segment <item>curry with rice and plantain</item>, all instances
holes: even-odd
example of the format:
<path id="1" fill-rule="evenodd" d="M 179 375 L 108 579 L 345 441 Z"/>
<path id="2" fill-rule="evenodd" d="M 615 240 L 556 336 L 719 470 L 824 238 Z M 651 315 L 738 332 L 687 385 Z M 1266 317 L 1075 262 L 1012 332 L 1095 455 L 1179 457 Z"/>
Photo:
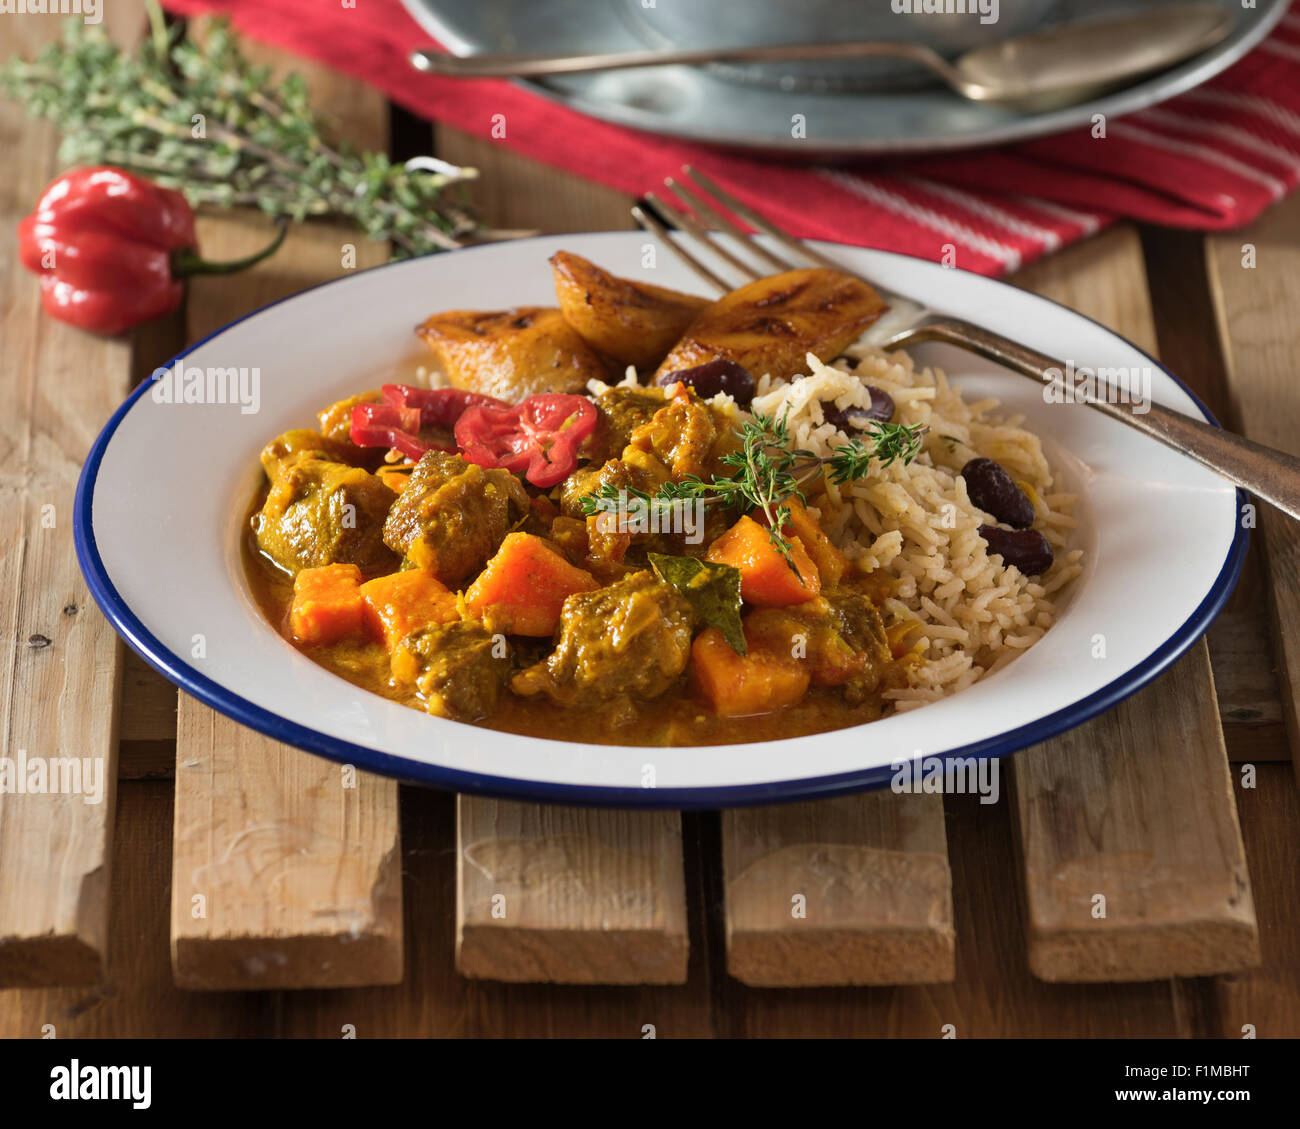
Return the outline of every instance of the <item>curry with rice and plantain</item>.
<path id="1" fill-rule="evenodd" d="M 269 622 L 306 656 L 358 687 L 442 717 L 522 734 L 613 744 L 706 745 L 793 737 L 861 724 L 947 695 L 1010 662 L 1051 626 L 1054 594 L 1080 572 L 1079 552 L 1066 550 L 1073 496 L 1053 492 L 1052 473 L 1033 435 L 988 413 L 993 404 L 966 405 L 942 375 L 856 343 L 885 307 L 866 282 L 832 269 L 790 271 L 754 282 L 714 301 L 616 277 L 563 251 L 551 259 L 559 306 L 435 314 L 417 329 L 439 362 L 433 387 L 391 383 L 324 407 L 316 428 L 285 431 L 261 452 L 265 480 L 251 506 L 244 549 L 247 578 Z"/>

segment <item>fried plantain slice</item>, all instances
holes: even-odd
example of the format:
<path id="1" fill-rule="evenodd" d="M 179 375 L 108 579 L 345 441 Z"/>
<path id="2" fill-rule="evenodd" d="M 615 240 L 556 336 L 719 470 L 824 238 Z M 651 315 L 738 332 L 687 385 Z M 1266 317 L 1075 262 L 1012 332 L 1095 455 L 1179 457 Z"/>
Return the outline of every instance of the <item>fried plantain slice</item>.
<path id="1" fill-rule="evenodd" d="M 845 272 L 823 268 L 790 271 L 759 279 L 725 295 L 701 313 L 660 365 L 655 378 L 722 358 L 738 362 L 756 378 L 765 374 L 786 379 L 805 370 L 805 355 L 810 352 L 828 362 L 864 332 L 888 307 L 870 285 Z"/>
<path id="2" fill-rule="evenodd" d="M 555 308 L 521 307 L 502 311 L 449 311 L 431 316 L 415 330 L 435 353 L 453 386 L 516 403 L 529 396 L 544 393 L 584 393 L 589 380 L 610 377 L 609 367 Z"/>
<path id="3" fill-rule="evenodd" d="M 576 254 L 561 251 L 551 257 L 557 300 L 565 319 L 594 349 L 624 365 L 633 365 L 639 370 L 650 370 L 660 363 L 696 317 L 711 304 L 708 299 L 615 276 Z"/>

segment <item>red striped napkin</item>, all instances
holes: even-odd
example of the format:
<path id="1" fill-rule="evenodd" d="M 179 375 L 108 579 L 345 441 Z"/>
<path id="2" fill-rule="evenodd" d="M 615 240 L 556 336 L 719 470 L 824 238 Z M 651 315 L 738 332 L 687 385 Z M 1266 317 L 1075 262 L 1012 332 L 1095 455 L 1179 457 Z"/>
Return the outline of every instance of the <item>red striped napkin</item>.
<path id="1" fill-rule="evenodd" d="M 163 0 L 168 8 L 187 14 L 222 11 L 246 35 L 312 58 L 371 83 L 410 111 L 474 134 L 490 135 L 494 115 L 505 114 L 509 129 L 502 145 L 634 195 L 652 188 L 685 163 L 695 164 L 797 235 L 881 248 L 939 260 L 951 244 L 958 267 L 991 275 L 1006 272 L 1123 217 L 1205 230 L 1229 228 L 1248 222 L 1300 182 L 1300 11 L 1293 7 L 1261 46 L 1213 81 L 1173 101 L 1108 122 L 1104 139 L 1085 129 L 996 149 L 834 168 L 781 165 L 597 122 L 505 81 L 440 79 L 416 74 L 407 63 L 409 51 L 429 40 L 396 0 L 362 0 L 354 6 L 310 0 Z"/>

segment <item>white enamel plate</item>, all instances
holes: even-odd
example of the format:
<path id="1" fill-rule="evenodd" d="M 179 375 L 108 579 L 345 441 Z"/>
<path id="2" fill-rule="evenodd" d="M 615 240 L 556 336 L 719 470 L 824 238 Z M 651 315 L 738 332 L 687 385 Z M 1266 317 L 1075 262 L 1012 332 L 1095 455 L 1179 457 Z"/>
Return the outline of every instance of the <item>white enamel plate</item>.
<path id="1" fill-rule="evenodd" d="M 917 360 L 940 365 L 974 397 L 996 396 L 1042 438 L 1065 487 L 1082 494 L 1075 547 L 1086 549 L 1087 567 L 1060 605 L 1057 624 L 1025 656 L 997 674 L 940 702 L 860 727 L 788 740 L 715 747 L 617 747 L 581 743 L 581 725 L 544 741 L 441 720 L 356 688 L 299 654 L 263 619 L 245 582 L 240 553 L 242 523 L 261 474 L 257 453 L 270 438 L 291 427 L 311 426 L 316 411 L 333 400 L 410 374 L 422 358 L 412 328 L 434 311 L 554 303 L 546 257 L 564 248 L 616 273 L 694 291 L 699 287 L 666 253 L 647 271 L 640 232 L 528 239 L 399 263 L 349 276 L 289 298 L 227 327 L 182 354 L 186 368 L 258 370 L 257 397 L 223 403 L 167 403 L 147 381 L 119 409 L 96 441 L 82 474 L 76 505 L 76 548 L 92 594 L 120 633 L 151 665 L 191 694 L 248 726 L 317 754 L 384 774 L 461 791 L 571 803 L 710 808 L 829 795 L 887 784 L 895 762 L 935 755 L 1000 756 L 1046 739 L 1105 710 L 1156 676 L 1201 635 L 1231 592 L 1246 546 L 1236 490 L 1203 468 L 1083 405 L 1045 404 L 1040 386 L 949 347 L 918 348 Z M 1078 314 L 1000 283 L 901 256 L 824 244 L 821 249 L 888 289 L 1001 332 L 1065 361 L 1150 370 L 1154 399 L 1197 417 L 1206 411 L 1183 385 L 1130 343 Z M 655 788 L 643 786 L 652 765 Z"/>

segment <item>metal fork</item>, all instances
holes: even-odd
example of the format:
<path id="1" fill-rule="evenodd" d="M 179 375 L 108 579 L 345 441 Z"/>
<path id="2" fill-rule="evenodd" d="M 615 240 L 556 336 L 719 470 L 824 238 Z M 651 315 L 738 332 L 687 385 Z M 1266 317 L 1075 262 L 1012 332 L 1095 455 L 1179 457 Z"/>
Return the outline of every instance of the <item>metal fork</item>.
<path id="1" fill-rule="evenodd" d="M 649 207 L 633 206 L 632 216 L 706 282 L 724 292 L 734 287 L 693 255 L 669 232 L 669 224 L 703 245 L 746 283 L 775 272 L 818 266 L 844 271 L 843 265 L 788 235 L 698 170 L 685 165 L 682 170 L 691 186 L 667 177 L 665 184 L 694 214 L 681 210 L 651 192 L 644 197 Z M 1146 414 L 1136 414 L 1128 403 L 1112 402 L 1111 389 L 1098 379 L 1096 395 L 1086 400 L 1089 406 L 1203 464 L 1231 482 L 1295 518 L 1300 518 L 1300 458 L 1267 447 L 1150 401 Z M 1064 377 L 1068 366 L 1039 351 L 965 320 L 932 312 L 914 300 L 892 293 L 865 279 L 891 307 L 864 337 L 866 342 L 888 350 L 935 340 L 966 349 L 1046 386 L 1054 385 L 1068 404 L 1075 392 Z M 710 228 L 731 237 L 764 266 L 761 270 L 714 239 Z M 760 231 L 793 258 L 775 254 L 770 244 L 755 238 Z M 722 214 L 719 204 L 750 226 L 750 232 Z"/>

